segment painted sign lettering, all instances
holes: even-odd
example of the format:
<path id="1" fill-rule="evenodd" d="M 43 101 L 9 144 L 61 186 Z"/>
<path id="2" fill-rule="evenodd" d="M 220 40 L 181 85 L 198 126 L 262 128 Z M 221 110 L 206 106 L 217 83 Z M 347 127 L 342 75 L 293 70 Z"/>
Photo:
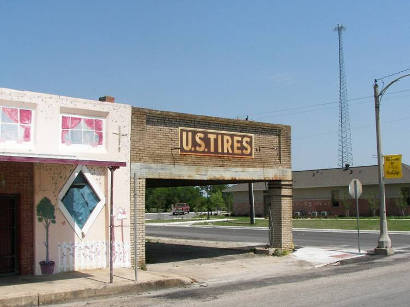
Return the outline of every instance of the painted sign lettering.
<path id="1" fill-rule="evenodd" d="M 254 150 L 254 138 L 253 134 L 247 134 L 232 132 L 226 132 L 200 129 L 186 128 L 179 127 L 179 136 L 180 154 L 201 155 L 219 156 L 242 157 L 246 157 L 253 158 Z"/>

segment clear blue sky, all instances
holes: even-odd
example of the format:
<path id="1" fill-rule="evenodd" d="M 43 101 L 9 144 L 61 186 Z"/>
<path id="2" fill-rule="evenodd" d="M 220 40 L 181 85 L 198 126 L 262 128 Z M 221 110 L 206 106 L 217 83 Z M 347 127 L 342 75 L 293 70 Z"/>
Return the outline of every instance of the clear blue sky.
<path id="1" fill-rule="evenodd" d="M 292 125 L 293 169 L 337 167 L 338 124 L 338 79 L 337 34 L 332 29 L 339 23 L 345 24 L 344 43 L 348 97 L 354 99 L 350 103 L 354 165 L 376 164 L 374 109 L 372 95 L 372 79 L 410 67 L 410 1 L 260 1 L 218 0 L 154 1 L 26 1 L 0 0 L 0 26 L 2 30 L 0 47 L 0 87 L 27 90 L 94 99 L 105 94 L 115 96 L 117 101 L 142 107 L 232 118 L 243 118 L 247 115 L 253 120 Z M 391 87 L 383 101 L 382 110 L 383 150 L 385 154 L 402 153 L 406 164 L 410 162 L 410 77 Z M 336 103 L 316 106 L 328 102 Z"/>

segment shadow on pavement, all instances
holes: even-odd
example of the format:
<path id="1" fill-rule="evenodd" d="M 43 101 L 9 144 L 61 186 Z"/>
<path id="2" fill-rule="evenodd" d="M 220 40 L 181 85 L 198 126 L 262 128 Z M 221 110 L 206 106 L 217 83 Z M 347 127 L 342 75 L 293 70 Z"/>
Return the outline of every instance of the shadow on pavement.
<path id="1" fill-rule="evenodd" d="M 150 242 L 146 242 L 146 260 L 148 264 L 162 263 L 182 261 L 195 259 L 206 258 L 210 258 L 224 256 L 244 254 L 249 253 L 249 249 L 243 248 L 245 249 L 224 248 L 210 247 L 197 246 L 181 244 L 173 244 Z"/>
<path id="2" fill-rule="evenodd" d="M 23 284 L 47 282 L 53 281 L 73 279 L 82 278 L 91 278 L 92 280 L 92 275 L 81 272 L 73 271 L 75 272 L 65 272 L 49 275 L 18 275 L 0 276 L 0 286 L 5 286 Z"/>

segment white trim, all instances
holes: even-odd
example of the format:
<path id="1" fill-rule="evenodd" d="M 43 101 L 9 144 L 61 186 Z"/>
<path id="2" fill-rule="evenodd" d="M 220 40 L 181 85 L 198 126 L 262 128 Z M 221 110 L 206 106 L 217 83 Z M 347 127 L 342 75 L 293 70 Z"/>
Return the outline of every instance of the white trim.
<path id="1" fill-rule="evenodd" d="M 103 208 L 105 204 L 105 197 L 98 184 L 94 180 L 91 174 L 88 169 L 85 165 L 78 165 L 68 179 L 63 187 L 59 193 L 58 198 L 59 207 L 61 211 L 79 238 L 83 239 L 90 228 L 95 221 L 98 215 Z M 65 195 L 73 182 L 78 175 L 80 171 L 82 172 L 93 190 L 99 198 L 100 200 L 95 207 L 88 218 L 82 229 L 78 226 L 73 218 L 66 208 L 62 200 Z"/>

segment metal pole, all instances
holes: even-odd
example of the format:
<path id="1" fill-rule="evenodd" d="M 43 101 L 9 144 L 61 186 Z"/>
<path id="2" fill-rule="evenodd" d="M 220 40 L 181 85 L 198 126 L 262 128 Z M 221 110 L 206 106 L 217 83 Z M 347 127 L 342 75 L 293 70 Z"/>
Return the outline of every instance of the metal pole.
<path id="1" fill-rule="evenodd" d="M 248 186 L 249 194 L 250 212 L 250 224 L 255 224 L 255 218 L 254 201 L 253 184 L 254 183 L 249 183 Z"/>
<path id="2" fill-rule="evenodd" d="M 269 247 L 272 248 L 273 248 L 273 244 L 274 240 L 273 235 L 274 237 L 273 226 L 273 220 L 271 204 L 270 203 L 269 210 Z"/>
<path id="3" fill-rule="evenodd" d="M 359 206 L 358 197 L 357 186 L 357 182 L 355 179 L 354 184 L 354 191 L 356 202 L 356 208 L 357 222 L 357 226 L 358 244 L 358 249 L 359 253 L 361 253 L 360 244 L 360 236 L 359 219 Z"/>
<path id="4" fill-rule="evenodd" d="M 134 201 L 134 226 L 133 228 L 134 232 L 134 265 L 135 281 L 137 281 L 137 267 L 138 263 L 137 258 L 137 198 L 136 200 L 137 194 L 137 190 L 136 186 L 137 184 L 136 173 L 134 173 L 134 195 L 133 193 Z"/>
<path id="5" fill-rule="evenodd" d="M 109 257 L 110 275 L 110 283 L 113 283 L 113 260 L 114 240 L 114 225 L 113 204 L 113 195 L 114 175 L 114 171 L 118 168 L 116 167 L 110 166 L 112 167 L 109 167 L 111 177 L 110 198 L 110 226 L 109 224 L 110 231 L 109 235 L 110 245 Z"/>
<path id="6" fill-rule="evenodd" d="M 379 235 L 377 248 L 375 250 L 376 253 L 381 254 L 388 255 L 392 254 L 391 245 L 391 240 L 388 234 L 385 198 L 385 189 L 383 175 L 383 160 L 381 145 L 380 122 L 379 114 L 380 108 L 380 102 L 379 100 L 380 96 L 378 92 L 378 85 L 375 79 L 374 88 L 375 109 L 376 125 L 377 147 L 378 169 L 379 190 L 380 208 L 380 235 Z"/>

